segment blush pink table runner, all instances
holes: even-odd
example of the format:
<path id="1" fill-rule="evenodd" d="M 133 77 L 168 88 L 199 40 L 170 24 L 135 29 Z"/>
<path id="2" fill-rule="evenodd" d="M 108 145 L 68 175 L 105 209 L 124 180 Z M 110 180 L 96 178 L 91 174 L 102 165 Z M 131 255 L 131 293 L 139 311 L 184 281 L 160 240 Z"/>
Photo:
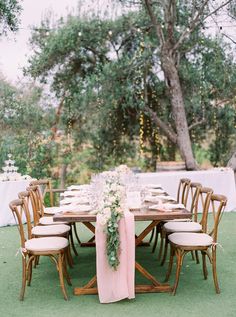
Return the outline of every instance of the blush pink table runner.
<path id="1" fill-rule="evenodd" d="M 126 298 L 131 299 L 135 297 L 135 232 L 134 215 L 128 211 L 126 211 L 123 218 L 119 221 L 120 247 L 120 255 L 119 257 L 120 263 L 116 271 L 111 268 L 108 263 L 106 253 L 106 235 L 104 231 L 104 227 L 101 223 L 101 216 L 97 215 L 95 238 L 96 236 L 96 258 L 97 280 L 98 292 L 100 303 L 109 303 L 119 301 Z"/>

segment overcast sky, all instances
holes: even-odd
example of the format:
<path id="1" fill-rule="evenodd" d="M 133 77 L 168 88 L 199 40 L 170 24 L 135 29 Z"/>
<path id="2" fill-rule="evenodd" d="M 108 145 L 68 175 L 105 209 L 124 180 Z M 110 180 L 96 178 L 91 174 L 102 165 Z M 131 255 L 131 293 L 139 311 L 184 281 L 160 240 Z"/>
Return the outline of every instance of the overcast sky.
<path id="1" fill-rule="evenodd" d="M 73 8 L 76 9 L 78 0 L 42 0 L 38 1 L 34 0 L 23 0 L 22 3 L 23 10 L 21 14 L 21 19 L 20 30 L 14 35 L 8 36 L 8 38 L 2 37 L 0 41 L 0 70 L 6 78 L 14 82 L 18 80 L 17 79 L 22 77 L 22 67 L 26 65 L 27 57 L 30 53 L 29 47 L 27 43 L 30 36 L 30 25 L 39 25 L 41 20 L 49 10 L 53 11 L 57 17 L 66 16 Z"/>
<path id="2" fill-rule="evenodd" d="M 30 26 L 35 25 L 39 25 L 41 20 L 47 13 L 50 10 L 54 12 L 56 21 L 60 16 L 66 16 L 70 12 L 77 12 L 78 0 L 22 0 L 22 4 L 23 10 L 21 14 L 21 20 L 20 29 L 17 34 L 8 36 L 8 38 L 4 37 L 0 37 L 0 70 L 7 79 L 13 82 L 18 82 L 23 77 L 22 72 L 22 68 L 27 64 L 27 58 L 30 54 L 30 49 L 28 45 L 28 41 L 30 36 Z M 229 23 L 224 15 L 217 19 L 219 20 L 219 25 L 223 27 L 223 30 L 215 29 L 215 23 L 211 18 L 209 21 L 211 28 L 210 32 L 214 33 L 213 31 L 225 33 L 231 36 L 236 42 L 236 21 Z M 87 11 L 105 9 L 113 13 L 114 8 L 111 4 L 113 0 L 81 0 L 81 2 Z"/>

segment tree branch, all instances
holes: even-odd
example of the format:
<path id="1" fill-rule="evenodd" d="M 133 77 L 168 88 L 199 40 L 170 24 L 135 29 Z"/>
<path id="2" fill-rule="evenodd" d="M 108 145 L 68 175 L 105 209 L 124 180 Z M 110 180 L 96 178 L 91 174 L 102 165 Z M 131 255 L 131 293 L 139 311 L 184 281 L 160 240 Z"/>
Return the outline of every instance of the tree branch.
<path id="1" fill-rule="evenodd" d="M 158 126 L 171 142 L 175 144 L 177 143 L 177 136 L 173 129 L 165 124 L 157 115 L 152 109 L 147 106 L 145 106 L 144 109 L 145 113 L 149 115 L 150 119 Z"/>
<path id="2" fill-rule="evenodd" d="M 174 44 L 173 50 L 177 50 L 178 48 L 183 42 L 187 37 L 191 33 L 200 22 L 199 20 L 205 8 L 209 1 L 210 0 L 205 0 L 202 5 L 198 11 L 196 15 L 190 23 L 189 27 L 187 28 L 183 31 L 175 45 Z"/>
<path id="3" fill-rule="evenodd" d="M 232 41 L 232 43 L 236 44 L 236 41 L 231 38 L 231 37 L 224 33 L 221 33 L 226 37 L 231 41 Z"/>
<path id="4" fill-rule="evenodd" d="M 153 11 L 152 6 L 153 3 L 149 0 L 141 0 L 144 1 L 145 6 L 150 17 L 152 23 L 155 29 L 155 31 L 162 47 L 163 43 L 164 45 L 165 38 L 164 40 L 164 35 L 163 33 L 161 24 L 158 21 Z"/>
<path id="5" fill-rule="evenodd" d="M 234 0 L 229 0 L 227 1 L 221 5 L 211 12 L 205 17 L 204 17 L 203 21 L 207 19 L 208 17 L 214 14 L 224 7 L 228 4 Z"/>
<path id="6" fill-rule="evenodd" d="M 200 21 L 200 18 L 205 8 L 209 1 L 210 0 L 205 0 L 202 5 L 200 9 L 198 11 L 196 15 L 190 23 L 190 26 L 183 31 L 175 45 L 173 49 L 173 50 L 177 50 L 178 48 L 188 36 L 188 35 L 192 33 L 195 28 L 201 23 L 207 19 L 207 18 L 216 13 L 221 9 L 234 0 L 229 0 L 224 3 L 211 12 L 207 15 Z"/>
<path id="7" fill-rule="evenodd" d="M 196 127 L 196 126 L 200 125 L 204 123 L 206 123 L 206 119 L 204 117 L 203 119 L 195 122 L 188 127 L 188 129 L 189 131 Z"/>
<path id="8" fill-rule="evenodd" d="M 168 0 L 164 5 L 164 16 L 165 22 L 167 26 L 166 28 L 167 30 L 168 38 L 173 45 L 174 41 L 174 27 L 176 19 L 176 1 L 174 0 Z"/>

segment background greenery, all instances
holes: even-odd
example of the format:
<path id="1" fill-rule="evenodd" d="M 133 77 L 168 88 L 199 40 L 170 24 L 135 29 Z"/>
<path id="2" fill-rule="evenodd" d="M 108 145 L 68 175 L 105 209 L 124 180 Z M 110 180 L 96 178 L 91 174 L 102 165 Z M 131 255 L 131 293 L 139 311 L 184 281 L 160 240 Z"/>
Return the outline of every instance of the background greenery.
<path id="1" fill-rule="evenodd" d="M 0 167 L 4 164 L 7 153 L 11 152 L 22 174 L 30 174 L 33 178 L 51 177 L 58 183 L 64 184 L 88 182 L 91 173 L 114 167 L 123 162 L 134 168 L 145 171 L 154 171 L 158 161 L 170 161 L 180 160 L 180 154 L 176 144 L 171 143 L 152 119 L 143 106 L 147 105 L 166 124 L 174 130 L 174 120 L 164 78 L 160 66 L 160 57 L 158 51 L 158 44 L 145 11 L 141 10 L 129 11 L 115 19 L 93 16 L 71 15 L 54 23 L 50 17 L 43 20 L 40 27 L 33 28 L 30 43 L 33 52 L 24 73 L 29 84 L 14 86 L 1 77 L 0 82 Z M 226 43 L 220 34 L 212 38 L 201 24 L 181 47 L 178 68 L 183 92 L 188 124 L 195 158 L 201 167 L 226 165 L 231 155 L 235 151 L 236 119 L 235 110 L 236 98 L 236 69 L 234 47 Z M 176 33 L 186 25 L 193 4 L 180 3 L 177 7 Z"/>

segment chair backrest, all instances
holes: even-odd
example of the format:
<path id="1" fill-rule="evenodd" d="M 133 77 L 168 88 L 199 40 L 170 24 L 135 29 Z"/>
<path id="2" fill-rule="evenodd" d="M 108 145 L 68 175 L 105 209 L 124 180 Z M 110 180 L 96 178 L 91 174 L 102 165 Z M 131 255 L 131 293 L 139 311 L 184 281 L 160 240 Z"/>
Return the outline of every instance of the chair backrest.
<path id="1" fill-rule="evenodd" d="M 196 206 L 195 204 L 195 209 L 193 213 L 194 215 L 194 221 L 196 222 L 198 221 L 202 226 L 203 233 L 204 232 L 206 232 L 207 228 L 207 220 L 210 204 L 210 200 L 213 193 L 213 191 L 211 188 L 205 187 L 201 187 L 199 194 L 199 196 Z"/>
<path id="2" fill-rule="evenodd" d="M 200 193 L 202 186 L 200 183 L 195 182 L 191 182 L 190 185 L 190 198 L 189 196 L 190 209 L 189 209 L 193 216 L 195 222 L 195 213 L 197 210 L 196 206 L 197 207 L 200 195 Z"/>
<path id="3" fill-rule="evenodd" d="M 39 186 L 41 193 L 43 202 L 44 202 L 45 197 L 47 193 L 49 193 L 50 205 L 50 206 L 54 206 L 54 199 L 52 187 L 51 180 L 47 179 L 41 179 L 33 181 L 30 184 L 30 186 Z"/>
<path id="4" fill-rule="evenodd" d="M 30 214 L 28 208 L 23 199 L 18 199 L 10 202 L 9 206 L 13 214 L 15 219 L 18 226 L 19 232 L 20 233 L 21 245 L 22 248 L 25 248 L 25 242 L 27 239 L 31 239 L 32 235 L 31 234 L 31 223 Z M 24 230 L 25 227 L 23 226 L 22 217 L 23 213 L 25 215 L 27 224 L 27 235 Z"/>
<path id="5" fill-rule="evenodd" d="M 19 192 L 18 195 L 19 199 L 25 200 L 24 201 L 25 205 L 26 204 L 29 211 L 33 211 L 33 219 L 34 225 L 35 227 L 38 223 L 38 218 L 36 213 L 35 215 L 35 210 L 36 210 L 34 205 L 34 201 L 33 203 L 32 198 L 29 191 L 21 191 L 23 192 Z M 32 224 L 31 227 L 32 229 Z M 30 217 L 31 219 L 31 216 Z"/>
<path id="6" fill-rule="evenodd" d="M 42 195 L 41 191 L 39 187 L 40 186 L 34 185 L 36 186 L 31 186 L 27 187 L 27 191 L 29 192 L 31 202 L 33 210 L 34 218 L 34 225 L 37 225 L 39 222 L 39 218 L 43 217 L 44 215 L 44 207 Z"/>
<path id="7" fill-rule="evenodd" d="M 187 202 L 189 193 L 191 180 L 186 178 L 182 178 L 181 180 L 180 178 L 177 194 L 177 202 L 180 203 L 181 203 L 186 207 Z"/>
<path id="8" fill-rule="evenodd" d="M 223 195 L 216 194 L 212 194 L 214 195 L 211 195 L 209 210 L 211 212 L 213 219 L 213 224 L 211 228 L 209 230 L 208 228 L 208 232 L 212 237 L 214 242 L 216 243 L 217 241 L 218 231 L 218 227 L 222 216 L 226 205 L 227 203 L 227 197 Z"/>

